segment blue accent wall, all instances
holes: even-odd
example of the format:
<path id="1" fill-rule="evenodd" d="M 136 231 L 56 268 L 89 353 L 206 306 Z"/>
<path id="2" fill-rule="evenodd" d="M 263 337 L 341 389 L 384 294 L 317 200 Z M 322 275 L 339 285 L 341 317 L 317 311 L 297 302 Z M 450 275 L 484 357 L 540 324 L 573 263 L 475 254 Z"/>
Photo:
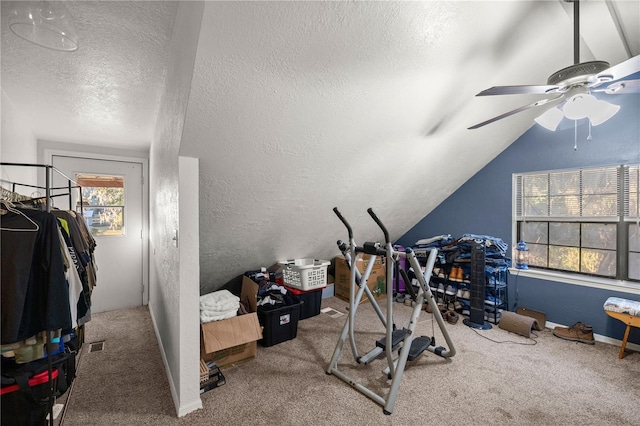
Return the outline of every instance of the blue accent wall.
<path id="1" fill-rule="evenodd" d="M 578 149 L 574 150 L 574 122 L 565 119 L 554 133 L 536 124 L 469 180 L 398 240 L 397 244 L 410 247 L 419 239 L 445 234 L 457 238 L 466 233 L 486 235 L 500 238 L 511 246 L 512 194 L 512 173 L 628 163 L 640 164 L 640 95 L 634 94 L 607 96 L 606 101 L 622 106 L 620 110 L 612 119 L 591 129 L 593 140 L 587 141 L 588 127 L 586 120 L 580 120 L 578 128 Z M 603 305 L 607 297 L 616 296 L 640 301 L 640 295 L 594 288 L 509 274 L 509 296 L 511 310 L 517 298 L 517 305 L 544 312 L 548 321 L 567 325 L 571 325 L 579 321 L 592 325 L 595 333 L 622 340 L 625 326 L 619 321 L 604 314 Z M 632 329 L 629 342 L 640 343 L 640 329 Z"/>

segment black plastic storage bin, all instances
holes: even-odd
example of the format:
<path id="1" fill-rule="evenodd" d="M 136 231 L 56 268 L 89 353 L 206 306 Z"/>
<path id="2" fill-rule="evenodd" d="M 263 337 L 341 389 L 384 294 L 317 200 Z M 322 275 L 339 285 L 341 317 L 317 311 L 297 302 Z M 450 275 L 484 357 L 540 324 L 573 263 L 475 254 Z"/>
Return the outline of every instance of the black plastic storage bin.
<path id="1" fill-rule="evenodd" d="M 300 321 L 320 314 L 322 298 L 322 291 L 324 287 L 308 291 L 304 291 L 286 286 L 284 287 L 294 295 L 298 297 L 302 303 L 300 310 Z"/>
<path id="2" fill-rule="evenodd" d="M 297 335 L 297 328 L 300 315 L 300 305 L 299 298 L 297 303 L 276 308 L 265 309 L 262 305 L 257 308 L 257 313 L 259 321 L 263 329 L 263 339 L 260 340 L 260 344 L 265 347 L 272 346 L 288 340 L 294 339 Z"/>

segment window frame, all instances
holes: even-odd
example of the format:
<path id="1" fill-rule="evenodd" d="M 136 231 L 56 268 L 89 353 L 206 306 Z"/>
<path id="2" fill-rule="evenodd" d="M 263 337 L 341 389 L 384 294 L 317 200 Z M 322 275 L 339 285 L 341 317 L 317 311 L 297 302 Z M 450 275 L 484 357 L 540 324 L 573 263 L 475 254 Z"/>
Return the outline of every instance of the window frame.
<path id="1" fill-rule="evenodd" d="M 512 269 L 512 273 L 581 285 L 593 286 L 601 288 L 630 289 L 635 293 L 640 293 L 640 278 L 629 278 L 630 249 L 629 244 L 630 235 L 634 225 L 640 227 L 640 164 L 621 164 L 609 166 L 598 166 L 542 171 L 512 173 L 512 248 L 521 239 L 521 223 L 536 222 L 547 225 L 547 240 L 544 244 L 547 248 L 547 267 L 531 266 L 526 270 Z M 616 244 L 614 250 L 616 254 L 615 276 L 606 276 L 584 272 L 550 268 L 548 258 L 550 243 L 548 232 L 551 222 L 579 223 L 582 230 L 582 223 L 602 223 L 611 224 L 616 227 Z M 553 174 L 580 172 L 579 208 L 580 215 L 570 215 L 550 216 L 550 200 L 554 195 L 548 192 L 542 196 L 547 206 L 546 214 L 529 215 L 525 214 L 525 197 L 523 193 L 525 183 L 524 176 L 546 175 L 548 186 Z M 616 191 L 617 215 L 598 217 L 582 215 L 583 197 L 586 193 L 582 183 L 582 175 L 599 169 L 604 171 L 615 167 L 617 174 L 617 187 Z M 580 251 L 584 248 L 588 248 L 581 237 L 576 248 Z M 635 180 L 630 186 L 629 179 L 631 175 Z M 630 202 L 635 204 L 630 208 Z M 596 181 L 590 184 L 597 185 Z"/>

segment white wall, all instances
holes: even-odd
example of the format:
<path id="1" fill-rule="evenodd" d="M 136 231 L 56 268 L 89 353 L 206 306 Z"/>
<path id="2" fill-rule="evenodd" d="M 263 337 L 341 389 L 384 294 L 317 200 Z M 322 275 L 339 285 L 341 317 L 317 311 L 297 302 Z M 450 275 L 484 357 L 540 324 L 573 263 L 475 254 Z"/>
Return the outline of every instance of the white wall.
<path id="1" fill-rule="evenodd" d="M 36 138 L 31 129 L 26 118 L 20 115 L 16 109 L 13 103 L 3 90 L 1 92 L 1 128 L 0 151 L 0 161 L 4 162 L 25 163 L 37 163 L 37 143 Z M 1 178 L 9 181 L 22 183 L 36 185 L 38 174 L 44 176 L 44 172 L 35 168 L 30 168 L 7 166 L 2 166 Z M 17 187 L 15 191 L 25 195 L 30 195 L 34 189 L 30 189 L 25 187 Z M 10 189 L 5 183 L 5 188 Z"/>
<path id="2" fill-rule="evenodd" d="M 179 196 L 181 172 L 184 177 L 185 169 L 179 167 L 179 151 L 185 112 L 189 96 L 195 54 L 203 7 L 203 2 L 180 2 L 171 43 L 163 96 L 150 151 L 150 284 L 149 306 L 163 357 L 177 413 L 179 417 L 202 406 L 199 396 L 199 364 L 196 357 L 199 353 L 198 320 L 193 318 L 193 311 L 197 311 L 199 291 L 197 279 L 191 283 L 191 275 L 181 270 L 180 258 L 182 253 L 173 238 L 178 234 L 182 240 L 194 243 L 193 229 L 181 230 L 180 204 Z M 197 247 L 192 247 L 195 251 L 198 259 Z"/>
<path id="3" fill-rule="evenodd" d="M 398 238 L 532 124 L 532 116 L 524 113 L 475 133 L 465 129 L 480 116 L 491 116 L 484 103 L 470 101 L 489 81 L 474 70 L 485 70 L 487 58 L 503 36 L 504 26 L 488 25 L 476 17 L 487 16 L 501 20 L 527 13 L 550 14 L 549 26 L 569 20 L 558 4 L 540 2 L 416 2 L 222 2 L 205 2 L 180 155 L 200 158 L 200 252 L 201 294 L 216 290 L 248 270 L 296 257 L 330 259 L 339 253 L 335 240 L 348 238 L 346 230 L 331 210 L 337 205 L 353 227 L 357 242 L 382 240 L 383 234 L 366 212 L 371 206 L 387 227 L 392 240 Z M 536 57 L 536 52 L 517 50 L 511 58 L 499 57 L 500 69 L 513 81 L 536 81 L 533 67 L 516 76 L 508 71 L 520 66 L 524 56 Z M 554 31 L 534 29 L 542 47 Z M 531 26 L 515 25 L 520 34 L 534 30 Z M 555 48 L 544 55 L 563 56 Z M 469 40 L 478 41 L 470 53 Z"/>
<path id="4" fill-rule="evenodd" d="M 180 397 L 181 405 L 178 410 L 178 415 L 182 415 L 197 408 L 201 408 L 200 399 L 199 378 L 200 340 L 199 303 L 200 290 L 199 285 L 200 278 L 199 259 L 199 170 L 198 159 L 185 157 L 179 157 L 179 224 L 178 247 L 179 251 L 180 315 L 179 331 L 180 353 Z"/>

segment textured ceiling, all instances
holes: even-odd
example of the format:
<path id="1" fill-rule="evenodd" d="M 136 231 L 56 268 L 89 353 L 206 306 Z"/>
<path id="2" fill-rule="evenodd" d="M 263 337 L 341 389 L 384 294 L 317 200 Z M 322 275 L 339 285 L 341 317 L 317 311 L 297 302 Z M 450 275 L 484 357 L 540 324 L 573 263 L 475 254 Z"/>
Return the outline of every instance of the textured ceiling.
<path id="1" fill-rule="evenodd" d="M 295 16 L 304 7 L 278 5 L 278 2 L 263 2 L 269 19 L 281 13 L 293 15 L 296 21 L 288 27 L 276 27 L 257 15 L 247 28 L 235 28 L 248 40 L 253 31 L 267 30 L 266 39 L 304 48 L 307 55 L 293 57 L 299 64 L 287 64 L 284 58 L 272 57 L 267 64 L 263 55 L 234 58 L 250 68 L 307 67 L 299 70 L 328 80 L 346 70 L 367 84 L 383 73 L 395 73 L 404 66 L 424 62 L 424 67 L 415 71 L 425 72 L 431 86 L 419 112 L 425 116 L 423 132 L 434 132 L 465 104 L 472 103 L 483 110 L 495 103 L 503 106 L 503 100 L 476 100 L 461 88 L 482 89 L 493 84 L 529 84 L 544 83 L 549 73 L 572 63 L 572 3 L 557 0 L 545 1 L 445 2 L 328 2 L 324 19 L 306 15 Z M 167 49 L 177 8 L 177 1 L 65 1 L 73 17 L 80 39 L 80 49 L 72 53 L 49 51 L 16 37 L 9 29 L 8 14 L 15 2 L 2 0 L 1 5 L 1 63 L 2 89 L 21 112 L 28 118 L 37 137 L 48 140 L 120 147 L 149 148 L 163 83 Z M 591 55 L 614 64 L 640 53 L 639 2 L 634 0 L 606 1 L 582 1 L 581 33 L 584 40 L 582 60 L 588 60 Z M 236 2 L 239 9 L 258 2 Z M 343 3 L 348 3 L 353 12 L 345 13 Z M 621 19 L 617 26 L 611 17 L 612 13 Z M 626 47 L 620 41 L 620 32 L 626 37 Z M 477 114 L 474 118 L 485 118 L 488 114 Z M 228 44 L 236 42 L 222 35 Z M 238 45 L 238 53 L 246 46 Z M 414 96 L 422 96 L 416 89 Z"/>
<path id="2" fill-rule="evenodd" d="M 372 206 L 388 225 L 393 239 L 398 238 L 523 133 L 543 110 L 533 109 L 470 132 L 466 127 L 538 99 L 534 96 L 474 97 L 479 91 L 495 85 L 544 84 L 550 74 L 573 63 L 572 3 L 557 1 L 329 2 L 206 1 L 180 154 L 200 158 L 200 241 L 202 285 L 214 288 L 244 270 L 284 258 L 313 256 L 329 258 L 336 254 L 335 240 L 347 236 L 330 209 L 337 205 L 353 223 L 358 241 L 381 238 L 365 211 Z M 80 36 L 80 49 L 73 53 L 53 52 L 27 43 L 10 33 L 6 18 L 12 2 L 2 1 L 1 54 L 2 88 L 17 110 L 30 119 L 35 136 L 44 140 L 127 148 L 149 148 L 164 82 L 168 46 L 177 9 L 177 2 L 121 1 L 67 2 Z M 640 1 L 595 1 L 581 2 L 581 61 L 602 59 L 614 65 L 640 53 Z"/>
<path id="3" fill-rule="evenodd" d="M 2 58 L 2 88 L 15 105 L 28 119 L 37 138 L 45 140 L 137 149 L 148 149 L 154 127 L 164 80 L 167 48 L 172 32 L 177 6 L 176 2 L 119 1 L 67 2 L 80 40 L 80 48 L 74 52 L 59 52 L 37 46 L 19 38 L 10 31 L 8 23 L 9 13 L 15 2 L 2 1 Z"/>

